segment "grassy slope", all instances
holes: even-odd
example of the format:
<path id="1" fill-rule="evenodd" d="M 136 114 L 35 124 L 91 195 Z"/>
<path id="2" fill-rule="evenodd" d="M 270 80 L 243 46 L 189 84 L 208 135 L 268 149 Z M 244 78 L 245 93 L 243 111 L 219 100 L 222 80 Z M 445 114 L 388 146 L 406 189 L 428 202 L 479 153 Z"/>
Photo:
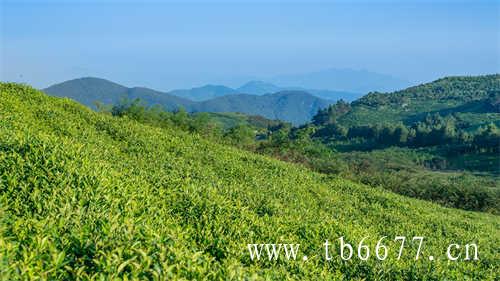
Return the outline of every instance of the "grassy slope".
<path id="1" fill-rule="evenodd" d="M 67 99 L 51 98 L 28 87 L 10 84 L 0 84 L 0 276 L 8 280 L 37 276 L 60 279 L 101 277 L 182 278 L 192 279 L 243 278 L 351 279 L 376 279 L 443 280 L 445 275 L 454 280 L 467 276 L 474 279 L 495 279 L 499 264 L 500 223 L 497 216 L 443 208 L 431 203 L 406 198 L 383 191 L 310 172 L 304 168 L 207 142 L 200 138 L 174 130 L 153 128 L 130 121 L 97 114 Z M 396 261 L 394 251 L 384 263 L 372 258 L 367 262 L 333 260 L 327 263 L 323 258 L 322 244 L 326 238 L 332 240 L 344 235 L 349 242 L 359 242 L 366 234 L 372 250 L 380 236 L 426 236 L 424 256 L 431 254 L 439 257 L 432 264 L 426 259 L 414 261 L 414 250 L 407 250 L 401 261 Z M 301 243 L 301 248 L 311 258 L 306 262 L 251 262 L 245 248 L 247 243 Z M 452 242 L 462 243 L 477 242 L 480 248 L 480 262 L 447 262 L 443 257 L 446 245 Z M 398 245 L 387 242 L 391 249 L 397 249 Z"/>

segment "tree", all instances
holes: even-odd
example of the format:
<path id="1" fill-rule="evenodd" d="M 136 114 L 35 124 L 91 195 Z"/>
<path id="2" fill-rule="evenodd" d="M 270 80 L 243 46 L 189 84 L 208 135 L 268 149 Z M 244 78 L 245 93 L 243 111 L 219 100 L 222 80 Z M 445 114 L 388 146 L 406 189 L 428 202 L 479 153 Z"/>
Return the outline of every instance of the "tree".
<path id="1" fill-rule="evenodd" d="M 394 131 L 394 141 L 398 143 L 396 144 L 403 145 L 407 144 L 408 141 L 409 131 L 403 124 L 402 124 L 398 124 Z"/>
<path id="2" fill-rule="evenodd" d="M 394 133 L 394 129 L 392 126 L 388 125 L 384 126 L 383 126 L 382 130 L 379 136 L 379 142 L 384 145 L 388 145 L 395 144 Z"/>
<path id="3" fill-rule="evenodd" d="M 348 132 L 347 128 L 346 128 L 342 126 L 337 123 L 331 123 L 316 131 L 312 136 L 331 140 L 336 140 L 345 139 L 347 136 Z"/>
<path id="4" fill-rule="evenodd" d="M 112 111 L 113 106 L 112 105 L 108 105 L 103 103 L 99 101 L 95 101 L 94 104 L 97 112 L 108 114 L 110 114 Z"/>
<path id="5" fill-rule="evenodd" d="M 491 123 L 484 127 L 480 128 L 479 133 L 474 138 L 474 144 L 479 150 L 483 149 L 489 152 L 500 152 L 500 131 L 495 124 Z"/>
<path id="6" fill-rule="evenodd" d="M 292 126 L 288 123 L 280 123 L 279 125 L 273 126 L 268 127 L 268 137 L 271 143 L 276 146 L 281 146 L 289 142 L 291 127 Z"/>
<path id="7" fill-rule="evenodd" d="M 351 105 L 347 102 L 341 99 L 334 103 L 336 104 L 331 105 L 327 108 L 319 110 L 317 114 L 312 118 L 312 123 L 317 126 L 321 126 L 333 123 L 335 123 L 339 117 L 343 116 L 351 110 Z"/>
<path id="8" fill-rule="evenodd" d="M 174 113 L 172 117 L 172 120 L 174 124 L 182 129 L 187 130 L 189 127 L 189 115 L 183 107 L 179 107 Z"/>
<path id="9" fill-rule="evenodd" d="M 247 125 L 241 124 L 230 128 L 227 133 L 226 131 L 225 137 L 228 138 L 231 143 L 237 146 L 241 147 L 249 145 L 253 143 L 255 139 L 255 131 L 250 127 Z"/>
<path id="10" fill-rule="evenodd" d="M 112 107 L 111 112 L 113 116 L 127 116 L 138 121 L 144 121 L 146 117 L 145 114 L 146 108 L 142 101 L 138 98 L 131 100 L 125 97 L 120 100 L 119 103 Z"/>

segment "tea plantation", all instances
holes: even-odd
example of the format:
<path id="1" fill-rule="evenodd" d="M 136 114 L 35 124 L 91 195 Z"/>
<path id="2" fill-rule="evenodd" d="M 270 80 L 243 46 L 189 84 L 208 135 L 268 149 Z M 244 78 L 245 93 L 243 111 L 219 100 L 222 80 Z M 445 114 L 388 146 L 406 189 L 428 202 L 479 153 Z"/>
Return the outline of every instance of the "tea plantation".
<path id="1" fill-rule="evenodd" d="M 404 197 L 380 189 L 364 186 L 345 180 L 312 172 L 302 167 L 205 141 L 202 137 L 182 132 L 174 128 L 161 128 L 144 125 L 129 119 L 96 113 L 68 99 L 50 97 L 28 86 L 2 83 L 0 87 L 0 280 L 111 280 L 115 279 L 188 280 L 498 280 L 500 268 L 500 221 L 498 216 L 445 208 L 432 203 Z M 365 262 L 356 257 L 344 262 L 332 249 L 333 260 L 325 261 L 323 244 L 327 238 L 333 244 L 341 236 L 355 246 L 367 235 L 366 243 L 372 251 L 380 237 L 387 236 L 385 244 L 389 250 L 387 259 L 381 261 L 372 256 Z M 252 261 L 247 250 L 247 243 L 300 243 L 300 258 L 293 262 L 284 259 Z M 448 261 L 445 248 L 452 243 L 462 244 L 475 243 L 479 246 L 479 261 Z M 397 254 L 400 243 L 391 242 L 395 236 L 425 236 L 420 259 L 415 260 L 416 244 L 409 244 L 398 261 Z M 302 261 L 302 255 L 308 255 L 308 261 Z"/>

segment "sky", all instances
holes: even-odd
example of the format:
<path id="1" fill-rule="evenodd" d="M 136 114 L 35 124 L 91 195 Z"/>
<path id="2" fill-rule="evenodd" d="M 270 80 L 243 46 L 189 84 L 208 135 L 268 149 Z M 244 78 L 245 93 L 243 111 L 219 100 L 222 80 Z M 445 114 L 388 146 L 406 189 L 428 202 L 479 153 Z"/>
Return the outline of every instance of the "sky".
<path id="1" fill-rule="evenodd" d="M 500 1 L 404 1 L 160 1 L 12 1 L 0 0 L 0 80 L 22 82 L 41 88 L 70 79 L 87 76 L 101 77 L 129 86 L 145 86 L 159 90 L 193 87 L 208 83 L 235 86 L 251 79 L 261 79 L 286 74 L 311 72 L 331 68 L 362 69 L 390 75 L 417 83 L 430 81 L 447 75 L 470 75 L 500 72 Z"/>

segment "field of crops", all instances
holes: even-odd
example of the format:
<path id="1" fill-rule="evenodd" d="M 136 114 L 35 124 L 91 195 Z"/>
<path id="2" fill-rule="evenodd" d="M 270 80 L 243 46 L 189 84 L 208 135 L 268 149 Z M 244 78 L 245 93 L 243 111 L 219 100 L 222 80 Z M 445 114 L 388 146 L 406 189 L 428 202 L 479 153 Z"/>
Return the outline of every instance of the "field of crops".
<path id="1" fill-rule="evenodd" d="M 164 129 L 143 125 L 131 120 L 96 113 L 68 99 L 52 98 L 27 86 L 2 83 L 0 87 L 0 279 L 9 280 L 49 279 L 53 280 L 84 279 L 169 279 L 220 280 L 232 279 L 361 280 L 498 280 L 500 264 L 500 222 L 498 216 L 444 208 L 432 203 L 403 197 L 386 191 L 315 173 L 301 167 L 205 141 L 201 137 L 181 132 L 173 128 Z M 373 249 L 381 236 L 424 236 L 423 258 L 415 261 L 415 244 L 398 261 L 394 250 L 384 262 L 376 259 L 344 261 L 338 257 L 326 262 L 322 246 L 326 239 L 334 240 L 341 236 L 354 245 L 367 236 L 366 244 Z M 296 260 L 251 261 L 246 247 L 248 243 L 299 243 L 301 250 L 309 256 L 308 261 Z M 449 243 L 472 243 L 479 245 L 479 261 L 449 261 L 443 253 Z M 396 249 L 398 244 L 387 240 L 388 249 Z M 426 258 L 430 253 L 437 257 L 433 262 Z"/>

